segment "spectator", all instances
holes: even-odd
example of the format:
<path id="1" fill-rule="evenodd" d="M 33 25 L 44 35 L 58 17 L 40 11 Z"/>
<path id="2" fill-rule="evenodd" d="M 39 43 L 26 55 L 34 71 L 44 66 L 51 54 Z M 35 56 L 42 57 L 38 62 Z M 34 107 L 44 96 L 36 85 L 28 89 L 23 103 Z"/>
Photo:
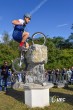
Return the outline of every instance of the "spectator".
<path id="1" fill-rule="evenodd" d="M 55 85 L 56 81 L 56 73 L 55 75 L 56 71 L 54 68 L 52 71 L 52 80 Z"/>
<path id="2" fill-rule="evenodd" d="M 68 80 L 70 82 L 72 74 L 72 72 L 70 68 L 67 70 Z"/>
<path id="3" fill-rule="evenodd" d="M 71 85 L 73 82 L 73 67 L 72 65 L 71 72 L 72 70 L 71 81 Z"/>
<path id="4" fill-rule="evenodd" d="M 4 86 L 4 89 L 6 92 L 7 88 L 7 81 L 8 75 L 9 77 L 8 71 L 11 67 L 13 65 L 8 66 L 8 62 L 6 61 L 4 61 L 4 63 L 1 67 L 0 69 L 2 70 L 1 73 L 2 78 L 4 85 L 2 85 L 2 88 Z"/>
<path id="5" fill-rule="evenodd" d="M 18 73 L 18 82 L 22 82 L 22 77 L 21 73 Z"/>
<path id="6" fill-rule="evenodd" d="M 72 73 L 72 77 L 73 75 L 73 65 L 71 69 Z"/>
<path id="7" fill-rule="evenodd" d="M 52 81 L 52 72 L 50 68 L 48 71 L 48 81 Z"/>
<path id="8" fill-rule="evenodd" d="M 63 68 L 62 73 L 62 78 L 63 82 L 65 80 L 67 80 L 67 72 L 66 68 Z"/>
<path id="9" fill-rule="evenodd" d="M 26 83 L 24 82 L 26 82 L 25 78 L 26 80 L 25 76 L 26 78 L 26 73 L 25 71 L 22 75 L 22 82 Z"/>
<path id="10" fill-rule="evenodd" d="M 56 78 L 56 82 L 60 81 L 60 70 L 58 68 L 55 70 Z"/>

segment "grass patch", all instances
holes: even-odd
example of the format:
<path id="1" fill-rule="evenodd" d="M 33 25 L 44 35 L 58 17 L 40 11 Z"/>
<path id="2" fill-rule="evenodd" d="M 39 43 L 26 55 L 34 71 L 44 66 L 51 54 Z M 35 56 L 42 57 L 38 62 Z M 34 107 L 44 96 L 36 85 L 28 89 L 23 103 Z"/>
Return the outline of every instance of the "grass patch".
<path id="1" fill-rule="evenodd" d="M 68 88 L 54 88 L 50 89 L 50 95 L 51 97 L 56 96 L 60 97 L 61 98 L 66 98 L 65 102 L 59 102 L 51 103 L 49 107 L 39 108 L 30 108 L 24 104 L 24 92 L 22 90 L 18 90 L 10 89 L 10 87 L 7 94 L 4 92 L 0 91 L 0 110 L 73 110 L 73 85 L 69 85 L 71 86 L 68 86 Z M 37 100 L 38 102 L 38 97 Z"/>

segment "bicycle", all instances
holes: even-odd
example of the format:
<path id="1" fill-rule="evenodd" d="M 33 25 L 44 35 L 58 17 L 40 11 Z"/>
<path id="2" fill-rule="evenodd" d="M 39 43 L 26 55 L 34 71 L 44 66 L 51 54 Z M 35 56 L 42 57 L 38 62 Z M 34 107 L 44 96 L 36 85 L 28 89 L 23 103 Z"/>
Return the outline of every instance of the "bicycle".
<path id="1" fill-rule="evenodd" d="M 25 73 L 23 72 L 27 71 L 28 64 L 26 59 L 25 56 L 27 52 L 30 48 L 26 51 L 25 52 L 25 48 L 22 52 L 21 50 L 20 58 L 17 58 L 13 61 L 12 66 L 13 70 L 17 73 Z M 38 41 L 41 39 L 41 43 L 40 41 L 41 44 L 43 42 L 42 46 L 43 45 L 45 45 L 46 41 L 46 36 L 41 32 L 35 32 L 30 39 L 30 36 L 28 40 L 28 41 L 31 40 L 33 46 L 35 43 L 39 43 Z M 39 38 L 39 36 L 40 36 L 40 37 Z"/>

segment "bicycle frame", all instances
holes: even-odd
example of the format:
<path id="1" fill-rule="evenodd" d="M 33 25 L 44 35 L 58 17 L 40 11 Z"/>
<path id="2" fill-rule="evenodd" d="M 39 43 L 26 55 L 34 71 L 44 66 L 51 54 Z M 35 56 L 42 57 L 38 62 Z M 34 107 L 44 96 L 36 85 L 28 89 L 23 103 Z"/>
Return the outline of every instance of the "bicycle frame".
<path id="1" fill-rule="evenodd" d="M 23 58 L 24 60 L 24 55 L 22 51 L 21 54 L 19 65 L 21 68 L 22 62 Z"/>

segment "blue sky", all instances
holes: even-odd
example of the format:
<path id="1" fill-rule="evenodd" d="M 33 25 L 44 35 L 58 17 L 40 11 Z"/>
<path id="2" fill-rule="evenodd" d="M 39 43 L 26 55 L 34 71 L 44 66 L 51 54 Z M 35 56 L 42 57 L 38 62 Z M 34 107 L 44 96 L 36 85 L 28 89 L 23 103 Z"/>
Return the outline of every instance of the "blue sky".
<path id="1" fill-rule="evenodd" d="M 38 10 L 34 11 L 36 12 L 32 14 L 32 18 L 31 22 L 27 25 L 27 32 L 28 30 L 31 36 L 34 32 L 40 31 L 44 33 L 45 35 L 49 35 L 51 37 L 57 36 L 61 36 L 65 38 L 69 38 L 68 37 L 72 31 L 71 28 L 71 27 L 73 23 L 73 0 L 0 0 L 0 37 L 4 32 L 4 31 L 8 32 L 11 36 L 12 34 L 13 27 L 12 22 L 12 20 L 16 19 L 23 18 L 23 15 L 26 13 L 28 13 L 34 10 L 38 7 L 39 7 Z M 46 1 L 42 4 L 44 5 L 41 5 L 43 1 Z"/>

